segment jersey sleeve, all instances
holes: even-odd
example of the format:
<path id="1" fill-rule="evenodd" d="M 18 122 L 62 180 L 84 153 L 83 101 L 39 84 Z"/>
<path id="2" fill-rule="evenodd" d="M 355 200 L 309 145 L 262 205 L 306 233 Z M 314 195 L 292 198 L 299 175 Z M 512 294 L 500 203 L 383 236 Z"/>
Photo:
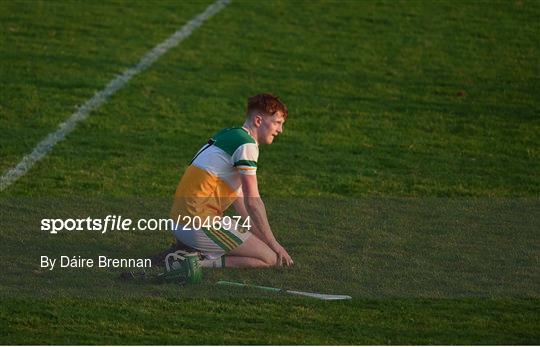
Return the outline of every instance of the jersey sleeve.
<path id="1" fill-rule="evenodd" d="M 232 156 L 233 164 L 238 170 L 240 174 L 252 175 L 256 174 L 258 155 L 259 155 L 259 150 L 257 145 L 252 143 L 248 143 L 240 146 L 235 151 Z"/>

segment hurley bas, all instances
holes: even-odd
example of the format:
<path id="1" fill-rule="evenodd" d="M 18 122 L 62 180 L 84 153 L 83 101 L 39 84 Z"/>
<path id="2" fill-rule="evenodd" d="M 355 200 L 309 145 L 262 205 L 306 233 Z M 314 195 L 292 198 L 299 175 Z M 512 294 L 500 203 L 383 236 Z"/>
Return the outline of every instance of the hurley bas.
<path id="1" fill-rule="evenodd" d="M 58 258 L 51 258 L 47 256 L 41 256 L 40 263 L 41 268 L 47 268 L 52 271 L 57 264 L 62 268 L 92 268 L 96 266 L 100 268 L 148 268 L 152 266 L 151 258 L 111 258 L 101 255 L 96 260 L 91 258 L 83 258 L 80 256 L 61 256 Z"/>

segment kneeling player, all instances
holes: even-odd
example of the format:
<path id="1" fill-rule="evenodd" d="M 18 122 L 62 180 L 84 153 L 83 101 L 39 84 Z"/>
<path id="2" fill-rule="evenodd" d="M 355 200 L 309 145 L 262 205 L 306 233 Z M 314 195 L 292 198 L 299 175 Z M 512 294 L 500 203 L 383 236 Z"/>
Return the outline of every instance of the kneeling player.
<path id="1" fill-rule="evenodd" d="M 232 204 L 238 216 L 244 221 L 249 217 L 251 229 L 228 225 L 216 228 L 190 225 L 179 225 L 174 232 L 175 237 L 184 244 L 200 252 L 204 258 L 201 263 L 203 267 L 265 267 L 287 265 L 292 265 L 293 261 L 285 249 L 276 240 L 269 225 L 264 204 L 259 194 L 256 172 L 260 144 L 270 144 L 283 130 L 283 125 L 288 115 L 287 107 L 276 97 L 270 94 L 259 94 L 248 99 L 246 119 L 242 127 L 223 129 L 211 138 L 196 154 L 183 176 L 176 190 L 172 213 L 173 220 L 191 220 L 195 217 L 205 220 L 212 220 L 216 217 L 223 216 L 223 212 Z"/>

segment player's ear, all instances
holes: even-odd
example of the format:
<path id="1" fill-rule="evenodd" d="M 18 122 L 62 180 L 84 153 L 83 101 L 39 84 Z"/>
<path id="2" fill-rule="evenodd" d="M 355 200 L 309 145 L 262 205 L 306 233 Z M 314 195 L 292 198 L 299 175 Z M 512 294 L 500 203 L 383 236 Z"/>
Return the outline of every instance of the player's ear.
<path id="1" fill-rule="evenodd" d="M 255 126 L 259 127 L 262 123 L 263 118 L 260 114 L 256 114 L 253 119 L 253 122 Z"/>

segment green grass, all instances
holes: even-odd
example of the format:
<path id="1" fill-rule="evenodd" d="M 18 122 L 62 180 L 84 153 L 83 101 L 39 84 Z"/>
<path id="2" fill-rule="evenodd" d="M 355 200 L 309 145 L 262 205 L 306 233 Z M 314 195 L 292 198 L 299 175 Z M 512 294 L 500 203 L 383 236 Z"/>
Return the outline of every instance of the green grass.
<path id="1" fill-rule="evenodd" d="M 539 340 L 532 335 L 537 325 L 529 319 L 535 316 L 538 308 L 538 301 L 522 300 L 441 300 L 437 301 L 415 300 L 355 300 L 351 303 L 338 302 L 322 303 L 309 300 L 267 300 L 239 299 L 218 301 L 201 299 L 196 300 L 164 299 L 154 299 L 149 300 L 115 301 L 105 300 L 97 301 L 61 299 L 53 301 L 10 301 L 2 311 L 2 318 L 10 320 L 11 325 L 3 331 L 4 342 L 42 344 L 207 344 L 210 340 L 215 344 L 447 344 L 534 344 Z M 43 326 L 53 325 L 58 328 L 44 330 Z M 3 316 L 4 311 L 10 311 L 14 316 Z M 456 314 L 464 319 L 455 321 Z"/>
<path id="2" fill-rule="evenodd" d="M 0 290 L 3 296 L 0 315 L 7 328 L 0 333 L 2 344 L 110 344 L 139 343 L 188 344 L 538 344 L 538 226 L 540 182 L 539 59 L 539 2 L 530 1 L 466 2 L 429 2 L 353 1 L 289 2 L 233 1 L 226 8 L 119 91 L 16 183 L 0 194 L 3 272 Z M 38 268 L 39 254 L 146 255 L 165 247 L 169 234 L 48 235 L 39 231 L 39 218 L 118 212 L 138 216 L 167 216 L 177 182 L 195 151 L 221 127 L 241 124 L 246 96 L 269 90 L 282 96 L 291 111 L 282 136 L 270 147 L 261 147 L 258 178 L 275 232 L 298 264 L 292 269 L 207 271 L 203 286 L 123 284 L 117 280 L 117 272 L 97 269 L 47 272 Z M 13 1 L 0 3 L 0 172 L 12 167 L 44 137 L 117 74 L 137 63 L 142 55 L 211 3 L 109 2 L 105 4 Z M 229 290 L 212 285 L 221 278 L 300 289 L 351 294 L 352 303 L 324 303 L 265 295 L 249 290 Z"/>

